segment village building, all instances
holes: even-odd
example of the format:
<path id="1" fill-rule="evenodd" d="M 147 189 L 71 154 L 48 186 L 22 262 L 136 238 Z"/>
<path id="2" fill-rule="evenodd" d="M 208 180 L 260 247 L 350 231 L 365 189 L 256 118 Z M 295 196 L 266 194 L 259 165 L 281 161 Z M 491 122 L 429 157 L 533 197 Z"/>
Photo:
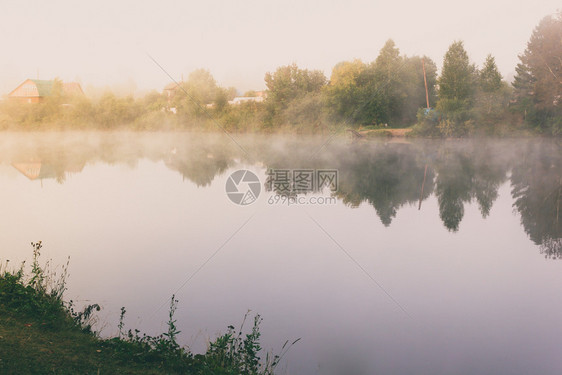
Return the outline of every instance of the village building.
<path id="1" fill-rule="evenodd" d="M 11 100 L 29 103 L 39 103 L 52 94 L 55 81 L 53 80 L 47 80 L 27 79 L 7 95 L 10 100 Z M 63 94 L 71 96 L 84 95 L 84 93 L 79 83 L 75 82 L 70 82 L 66 83 L 62 83 Z"/>
<path id="2" fill-rule="evenodd" d="M 172 82 L 170 83 L 164 87 L 163 92 L 170 102 L 173 97 L 174 97 L 177 91 L 177 90 L 181 90 L 180 87 L 180 85 L 184 82 L 175 83 L 177 82 Z"/>
<path id="3" fill-rule="evenodd" d="M 264 101 L 267 96 L 265 92 L 263 91 L 257 91 L 259 92 L 255 92 L 255 96 L 246 96 L 236 97 L 229 101 L 228 103 L 231 105 L 239 105 L 243 103 L 254 102 L 255 102 L 259 103 Z"/>

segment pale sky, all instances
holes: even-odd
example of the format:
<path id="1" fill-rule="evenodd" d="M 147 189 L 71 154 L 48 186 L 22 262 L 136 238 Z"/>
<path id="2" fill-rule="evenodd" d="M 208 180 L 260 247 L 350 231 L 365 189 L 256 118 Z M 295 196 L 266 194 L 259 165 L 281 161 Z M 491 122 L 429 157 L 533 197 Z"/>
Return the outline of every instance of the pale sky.
<path id="1" fill-rule="evenodd" d="M 374 60 L 386 40 L 392 38 L 403 55 L 426 54 L 441 66 L 444 53 L 454 40 L 463 40 L 472 61 L 481 66 L 488 52 L 494 55 L 502 75 L 512 77 L 519 53 L 523 52 L 533 29 L 543 17 L 561 8 L 559 0 L 520 1 L 500 0 L 477 0 L 456 2 L 451 0 L 381 1 L 349 0 L 337 2 L 326 0 L 279 0 L 133 1 L 101 0 L 81 3 L 76 1 L 0 1 L 0 94 L 5 95 L 26 78 L 77 80 L 84 86 L 136 87 L 139 92 L 152 89 L 161 90 L 170 80 L 146 55 L 151 54 L 176 80 L 198 68 L 208 68 L 221 86 L 236 86 L 240 91 L 265 88 L 264 75 L 280 66 L 296 62 L 301 68 L 320 69 L 329 77 L 332 68 L 337 62 L 359 58 L 367 62 Z"/>

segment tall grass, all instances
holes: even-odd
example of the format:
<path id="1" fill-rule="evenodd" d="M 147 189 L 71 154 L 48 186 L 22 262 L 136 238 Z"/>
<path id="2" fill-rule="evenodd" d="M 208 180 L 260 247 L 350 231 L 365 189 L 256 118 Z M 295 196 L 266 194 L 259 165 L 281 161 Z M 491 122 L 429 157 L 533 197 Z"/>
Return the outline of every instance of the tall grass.
<path id="1" fill-rule="evenodd" d="M 167 373 L 217 375 L 225 374 L 272 375 L 289 348 L 297 342 L 286 342 L 279 355 L 265 354 L 265 359 L 261 357 L 263 350 L 260 343 L 260 326 L 262 319 L 259 314 L 254 316 L 252 328 L 245 333 L 245 324 L 250 313 L 245 314 L 243 323 L 237 331 L 233 326 L 229 326 L 226 333 L 220 336 L 210 343 L 205 354 L 194 354 L 187 348 L 180 345 L 177 340 L 180 333 L 175 316 L 179 302 L 173 294 L 170 301 L 167 331 L 157 336 L 142 334 L 137 329 L 124 332 L 126 309 L 122 306 L 118 327 L 119 331 L 118 336 L 103 340 L 93 329 L 96 312 L 102 308 L 97 304 L 90 304 L 80 311 L 76 311 L 73 301 L 65 302 L 63 298 L 67 283 L 69 260 L 58 270 L 51 269 L 50 262 L 41 265 L 40 258 L 43 245 L 41 241 L 32 244 L 33 258 L 29 273 L 25 272 L 25 261 L 15 270 L 9 270 L 9 261 L 0 262 L 0 311 L 5 310 L 25 319 L 39 321 L 42 328 L 60 331 L 80 331 L 90 339 L 93 339 L 121 363 L 133 363 L 138 367 L 157 368 Z"/>

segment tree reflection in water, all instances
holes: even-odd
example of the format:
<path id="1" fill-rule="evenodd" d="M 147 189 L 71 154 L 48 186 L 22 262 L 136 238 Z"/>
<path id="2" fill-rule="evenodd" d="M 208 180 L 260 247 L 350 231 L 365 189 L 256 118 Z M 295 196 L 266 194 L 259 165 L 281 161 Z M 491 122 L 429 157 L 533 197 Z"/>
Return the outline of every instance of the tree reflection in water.
<path id="1" fill-rule="evenodd" d="M 487 218 L 498 195 L 498 188 L 508 180 L 511 184 L 514 210 L 519 213 L 524 230 L 547 258 L 561 258 L 562 244 L 560 222 L 562 191 L 562 151 L 556 140 L 522 140 L 422 141 L 394 143 L 373 141 L 353 143 L 338 140 L 324 145 L 325 139 L 316 137 L 256 136 L 236 136 L 241 148 L 225 136 L 214 134 L 110 134 L 74 134 L 63 136 L 32 134 L 6 136 L 0 142 L 0 163 L 11 165 L 31 180 L 54 179 L 63 185 L 67 175 L 81 173 L 86 165 L 95 163 L 124 164 L 133 168 L 143 159 L 159 162 L 200 187 L 210 186 L 216 176 L 242 166 L 252 166 L 264 169 L 337 169 L 339 173 L 339 189 L 334 195 L 351 208 L 365 203 L 371 205 L 384 225 L 389 227 L 402 206 L 419 204 L 434 195 L 437 199 L 441 221 L 450 232 L 458 231 L 465 213 L 465 205 L 475 201 L 483 218 Z"/>

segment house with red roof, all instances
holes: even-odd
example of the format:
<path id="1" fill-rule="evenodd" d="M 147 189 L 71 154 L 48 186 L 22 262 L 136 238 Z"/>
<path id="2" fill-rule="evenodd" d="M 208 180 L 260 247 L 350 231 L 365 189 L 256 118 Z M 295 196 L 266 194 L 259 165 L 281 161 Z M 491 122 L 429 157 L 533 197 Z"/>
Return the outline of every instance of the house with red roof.
<path id="1" fill-rule="evenodd" d="M 38 103 L 42 101 L 53 93 L 54 80 L 49 80 L 27 79 L 7 95 L 10 100 L 19 101 L 29 103 Z M 67 83 L 62 83 L 63 94 L 71 96 L 84 95 L 84 93 L 79 83 L 75 82 L 71 82 Z"/>

